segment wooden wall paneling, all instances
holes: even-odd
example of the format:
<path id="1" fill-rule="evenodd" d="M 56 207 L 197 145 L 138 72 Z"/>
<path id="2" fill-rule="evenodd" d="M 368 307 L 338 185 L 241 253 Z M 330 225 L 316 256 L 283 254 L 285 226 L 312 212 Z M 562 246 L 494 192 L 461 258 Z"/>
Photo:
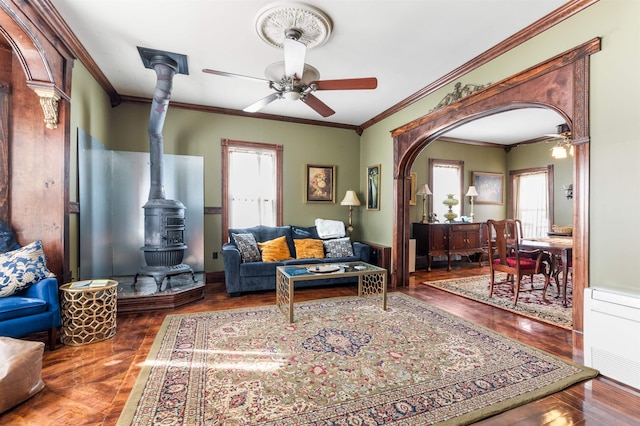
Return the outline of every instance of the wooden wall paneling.
<path id="1" fill-rule="evenodd" d="M 69 148 L 70 135 L 69 98 L 73 57 L 65 45 L 46 23 L 46 19 L 38 19 L 39 13 L 32 3 L 6 1 L 0 11 L 0 26 L 7 42 L 2 45 L 12 47 L 8 68 L 10 72 L 11 100 L 9 111 L 8 147 L 9 157 L 9 214 L 12 227 L 20 244 L 24 245 L 36 240 L 42 240 L 49 268 L 61 282 L 70 279 L 69 262 Z M 45 115 L 36 88 L 61 97 L 57 105 L 57 121 L 49 129 L 44 121 Z"/>
<path id="2" fill-rule="evenodd" d="M 9 116 L 10 94 L 10 86 L 8 82 L 0 81 L 0 219 L 5 223 L 10 223 L 9 190 L 10 181 L 9 164 Z"/>

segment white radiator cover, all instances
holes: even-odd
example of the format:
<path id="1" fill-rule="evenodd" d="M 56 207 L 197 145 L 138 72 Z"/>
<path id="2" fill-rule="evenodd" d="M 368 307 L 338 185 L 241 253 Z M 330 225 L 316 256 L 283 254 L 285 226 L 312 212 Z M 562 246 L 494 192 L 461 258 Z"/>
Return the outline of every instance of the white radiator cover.
<path id="1" fill-rule="evenodd" d="M 597 369 L 603 375 L 636 388 L 640 390 L 640 295 L 625 294 L 606 289 L 592 288 L 586 288 L 584 296 L 584 353 L 585 365 Z"/>

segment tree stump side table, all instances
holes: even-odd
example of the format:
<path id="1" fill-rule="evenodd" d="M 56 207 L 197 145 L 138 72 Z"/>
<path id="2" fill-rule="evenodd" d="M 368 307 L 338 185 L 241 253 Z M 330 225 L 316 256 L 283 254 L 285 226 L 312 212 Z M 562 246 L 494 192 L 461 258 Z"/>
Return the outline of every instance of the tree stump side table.
<path id="1" fill-rule="evenodd" d="M 116 329 L 117 294 L 118 281 L 112 280 L 91 280 L 70 283 L 60 286 L 61 302 L 61 316 L 62 324 L 60 336 L 62 343 L 66 345 L 77 346 L 109 339 L 115 335 Z"/>

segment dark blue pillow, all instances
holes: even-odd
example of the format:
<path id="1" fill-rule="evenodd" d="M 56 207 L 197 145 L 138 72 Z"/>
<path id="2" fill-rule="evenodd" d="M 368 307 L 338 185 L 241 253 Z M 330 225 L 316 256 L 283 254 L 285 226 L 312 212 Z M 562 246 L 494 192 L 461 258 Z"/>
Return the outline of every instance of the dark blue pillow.
<path id="1" fill-rule="evenodd" d="M 4 253 L 10 251 L 16 250 L 21 247 L 16 241 L 13 232 L 9 226 L 2 221 L 0 221 L 0 253 Z"/>
<path id="2" fill-rule="evenodd" d="M 292 226 L 292 233 L 293 239 L 306 239 L 310 238 L 315 239 L 319 239 L 316 226 L 306 227 Z"/>

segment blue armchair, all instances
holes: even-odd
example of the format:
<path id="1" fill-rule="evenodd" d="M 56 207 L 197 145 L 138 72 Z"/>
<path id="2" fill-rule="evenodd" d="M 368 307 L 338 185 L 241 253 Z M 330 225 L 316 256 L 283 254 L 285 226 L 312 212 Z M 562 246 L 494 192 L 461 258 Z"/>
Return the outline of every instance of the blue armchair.
<path id="1" fill-rule="evenodd" d="M 48 331 L 49 345 L 50 351 L 55 349 L 57 337 L 57 328 L 61 323 L 57 279 L 52 277 L 43 279 L 25 289 L 7 297 L 0 298 L 0 336 L 19 338 L 37 332 Z"/>

